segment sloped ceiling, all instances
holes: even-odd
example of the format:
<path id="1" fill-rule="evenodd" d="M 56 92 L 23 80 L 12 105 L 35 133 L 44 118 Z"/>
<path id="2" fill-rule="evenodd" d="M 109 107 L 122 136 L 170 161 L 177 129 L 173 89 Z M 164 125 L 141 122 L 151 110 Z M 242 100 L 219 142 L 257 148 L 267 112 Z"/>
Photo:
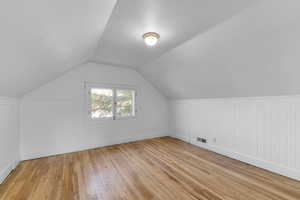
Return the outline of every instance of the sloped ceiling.
<path id="1" fill-rule="evenodd" d="M 113 64 L 122 67 L 133 67 L 141 73 L 167 96 L 174 99 L 183 98 L 191 98 L 280 95 L 285 94 L 300 94 L 299 68 L 300 62 L 299 56 L 300 48 L 300 4 L 299 0 L 186 0 L 182 1 L 166 0 L 129 0 L 87 0 L 2 0 L 0 4 L 0 23 L 1 27 L 0 44 L 0 96 L 19 96 L 55 78 L 78 64 L 90 61 Z M 153 48 L 146 47 L 142 40 L 142 34 L 149 31 L 157 31 L 162 35 L 158 45 Z"/>
<path id="2" fill-rule="evenodd" d="M 255 4 L 221 24 L 203 33 L 198 34 L 197 36 L 163 55 L 159 58 L 141 67 L 140 72 L 169 97 L 174 99 L 183 98 L 204 98 L 254 96 L 260 96 L 294 94 L 300 94 L 300 81 L 299 77 L 300 71 L 300 2 L 297 0 L 264 0 Z"/>
<path id="3" fill-rule="evenodd" d="M 115 64 L 113 65 L 132 67 L 136 68 L 145 63 L 150 62 L 165 52 L 173 48 L 183 42 L 199 33 L 201 33 L 229 18 L 256 0 L 165 0 L 119 0 L 106 28 L 104 33 L 100 40 L 98 49 L 93 60 L 97 62 Z M 144 44 L 142 35 L 147 32 L 157 32 L 161 35 L 160 42 L 155 47 L 148 47 Z"/>
<path id="4" fill-rule="evenodd" d="M 0 25 L 1 29 L 0 40 L 0 96 L 19 96 L 40 85 L 56 77 L 68 69 L 88 60 L 92 56 L 117 0 L 0 0 Z"/>

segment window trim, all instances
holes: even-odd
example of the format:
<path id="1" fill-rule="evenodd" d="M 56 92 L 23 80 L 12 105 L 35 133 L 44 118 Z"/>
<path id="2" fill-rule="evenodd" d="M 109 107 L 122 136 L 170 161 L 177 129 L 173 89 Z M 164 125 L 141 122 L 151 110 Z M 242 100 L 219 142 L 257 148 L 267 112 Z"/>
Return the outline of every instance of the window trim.
<path id="1" fill-rule="evenodd" d="M 88 116 L 89 121 L 96 121 L 115 120 L 123 120 L 136 119 L 137 117 L 137 101 L 138 89 L 136 86 L 123 84 L 115 84 L 99 83 L 95 83 L 85 82 L 84 84 L 86 96 L 86 102 L 85 104 Z M 112 108 L 113 112 L 113 116 L 111 117 L 97 118 L 92 118 L 91 115 L 91 107 L 90 92 L 92 88 L 111 89 L 113 90 L 113 104 Z M 134 116 L 117 116 L 116 113 L 116 91 L 119 90 L 131 90 L 135 91 L 134 102 L 133 101 Z"/>

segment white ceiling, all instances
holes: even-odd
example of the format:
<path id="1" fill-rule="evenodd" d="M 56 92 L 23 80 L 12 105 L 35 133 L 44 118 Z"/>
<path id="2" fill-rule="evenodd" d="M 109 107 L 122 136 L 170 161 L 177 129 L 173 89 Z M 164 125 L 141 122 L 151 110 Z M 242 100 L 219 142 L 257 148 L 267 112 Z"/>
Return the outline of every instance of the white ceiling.
<path id="1" fill-rule="evenodd" d="M 1 0 L 0 5 L 0 23 L 1 27 L 0 44 L 0 96 L 19 96 L 59 76 L 66 71 L 83 62 L 92 61 L 111 64 L 123 67 L 134 67 L 170 98 L 190 98 L 275 95 L 300 94 L 300 79 L 298 78 L 300 61 L 299 53 L 300 49 L 300 4 L 299 0 L 186 0 L 182 1 L 166 0 L 118 0 L 76 0 Z M 161 39 L 156 47 L 148 47 L 143 43 L 142 34 L 149 31 L 155 31 L 161 34 Z"/>
<path id="2" fill-rule="evenodd" d="M 103 31 L 114 7 L 116 0 L 0 0 L 0 25 L 1 29 L 0 42 L 0 96 L 19 96 L 40 85 L 58 76 L 67 70 L 89 59 L 93 54 Z"/>
<path id="3" fill-rule="evenodd" d="M 98 49 L 95 54 L 94 61 L 104 63 L 108 63 L 121 66 L 137 67 L 150 61 L 199 33 L 201 33 L 229 18 L 237 12 L 246 7 L 255 0 L 175 0 L 119 0 L 103 34 L 100 40 Z M 143 43 L 142 34 L 152 31 L 157 32 L 162 36 L 157 46 L 153 47 L 148 47 Z"/>
<path id="4" fill-rule="evenodd" d="M 140 68 L 140 72 L 170 98 L 202 98 L 256 96 L 260 96 L 294 94 L 300 94 L 300 81 L 299 77 L 300 71 L 300 11 L 300 0 L 263 0 L 250 7 L 232 18 L 202 34 L 198 34 L 197 36 L 163 55 L 163 56 Z"/>

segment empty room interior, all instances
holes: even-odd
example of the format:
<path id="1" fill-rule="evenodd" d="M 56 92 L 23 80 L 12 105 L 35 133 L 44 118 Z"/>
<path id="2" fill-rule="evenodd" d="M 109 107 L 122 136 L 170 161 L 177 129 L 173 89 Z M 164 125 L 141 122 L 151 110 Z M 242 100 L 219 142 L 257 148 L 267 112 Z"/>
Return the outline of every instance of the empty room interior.
<path id="1" fill-rule="evenodd" d="M 0 0 L 0 200 L 300 200 L 300 0 L 26 0 Z"/>

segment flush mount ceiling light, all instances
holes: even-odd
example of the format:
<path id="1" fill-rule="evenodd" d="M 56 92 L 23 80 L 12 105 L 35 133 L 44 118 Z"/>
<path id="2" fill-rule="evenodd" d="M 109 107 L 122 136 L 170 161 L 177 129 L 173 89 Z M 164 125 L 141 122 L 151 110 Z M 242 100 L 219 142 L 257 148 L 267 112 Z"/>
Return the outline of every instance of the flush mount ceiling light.
<path id="1" fill-rule="evenodd" d="M 150 32 L 146 33 L 143 35 L 144 41 L 146 44 L 147 45 L 149 46 L 153 46 L 159 41 L 157 40 L 161 37 L 160 36 L 158 33 L 154 32 Z"/>

